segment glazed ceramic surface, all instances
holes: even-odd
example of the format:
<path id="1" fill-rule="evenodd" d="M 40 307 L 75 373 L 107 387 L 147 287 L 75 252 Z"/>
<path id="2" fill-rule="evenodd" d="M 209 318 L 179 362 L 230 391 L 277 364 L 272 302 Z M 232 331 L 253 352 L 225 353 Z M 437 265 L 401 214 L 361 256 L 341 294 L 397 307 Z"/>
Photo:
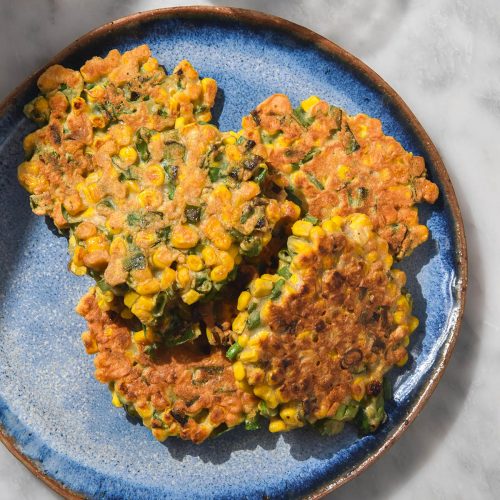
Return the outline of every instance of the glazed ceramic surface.
<path id="1" fill-rule="evenodd" d="M 92 358 L 86 355 L 79 337 L 86 324 L 73 310 L 92 280 L 76 277 L 67 271 L 67 242 L 44 219 L 31 214 L 27 195 L 17 183 L 16 167 L 23 159 L 22 138 L 35 127 L 22 115 L 22 105 L 37 94 L 33 79 L 5 104 L 0 119 L 0 295 L 0 419 L 5 440 L 19 453 L 59 491 L 97 498 L 193 498 L 278 497 L 322 494 L 357 473 L 389 446 L 416 414 L 438 380 L 455 342 L 463 305 L 466 278 L 463 230 L 454 194 L 439 157 L 424 132 L 396 95 L 376 76 L 348 54 L 307 31 L 283 22 L 245 12 L 183 9 L 146 14 L 101 30 L 64 52 L 61 63 L 75 69 L 93 55 L 104 56 L 112 47 L 124 51 L 145 42 L 169 72 L 182 58 L 188 58 L 201 75 L 215 78 L 219 87 L 214 116 L 221 130 L 238 130 L 242 117 L 275 91 L 286 93 L 295 104 L 314 93 L 354 114 L 363 112 L 382 120 L 384 132 L 395 137 L 408 150 L 425 158 L 430 178 L 439 185 L 441 193 L 435 206 L 420 205 L 421 219 L 430 227 L 430 239 L 399 266 L 408 273 L 408 288 L 414 299 L 414 311 L 421 323 L 410 344 L 410 361 L 404 369 L 393 370 L 394 398 L 387 406 L 388 419 L 376 434 L 360 438 L 352 428 L 330 439 L 306 429 L 280 435 L 236 429 L 198 446 L 172 438 L 162 444 L 154 440 L 146 428 L 127 419 L 125 412 L 112 406 L 107 388 L 94 380 Z"/>

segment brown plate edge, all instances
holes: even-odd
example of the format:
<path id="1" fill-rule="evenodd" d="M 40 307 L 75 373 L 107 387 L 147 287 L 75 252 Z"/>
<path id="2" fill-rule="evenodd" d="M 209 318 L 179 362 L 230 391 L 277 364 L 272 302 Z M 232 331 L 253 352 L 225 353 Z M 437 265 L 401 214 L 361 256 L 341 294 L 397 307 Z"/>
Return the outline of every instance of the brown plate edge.
<path id="1" fill-rule="evenodd" d="M 379 449 L 354 468 L 328 483 L 321 485 L 304 498 L 314 500 L 321 498 L 357 476 L 380 457 L 392 446 L 421 411 L 442 377 L 456 344 L 464 311 L 468 276 L 468 263 L 465 231 L 460 209 L 449 175 L 437 150 L 427 133 L 408 106 L 392 87 L 388 84 L 373 70 L 360 60 L 341 47 L 322 36 L 305 27 L 279 17 L 253 10 L 227 7 L 205 6 L 163 8 L 135 13 L 105 24 L 85 34 L 61 51 L 44 66 L 27 78 L 6 97 L 0 105 L 0 115 L 13 104 L 19 95 L 36 83 L 36 79 L 48 67 L 64 59 L 90 40 L 97 38 L 123 26 L 137 23 L 156 17 L 175 17 L 176 15 L 215 16 L 222 18 L 240 20 L 254 24 L 276 28 L 289 32 L 301 39 L 312 43 L 322 50 L 336 56 L 365 76 L 388 96 L 411 125 L 413 130 L 424 145 L 434 165 L 448 199 L 455 223 L 458 275 L 456 284 L 458 308 L 451 334 L 444 345 L 443 353 L 438 365 L 434 367 L 432 376 L 403 423 L 398 426 Z M 82 499 L 81 495 L 70 490 L 43 472 L 35 462 L 20 451 L 12 437 L 8 436 L 0 424 L 0 440 L 12 454 L 36 476 L 57 493 L 68 499 Z"/>

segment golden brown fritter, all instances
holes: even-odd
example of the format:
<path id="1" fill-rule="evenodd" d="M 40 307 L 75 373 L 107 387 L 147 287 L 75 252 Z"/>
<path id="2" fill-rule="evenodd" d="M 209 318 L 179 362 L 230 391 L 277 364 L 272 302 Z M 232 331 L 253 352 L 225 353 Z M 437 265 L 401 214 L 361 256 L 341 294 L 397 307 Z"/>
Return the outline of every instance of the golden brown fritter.
<path id="1" fill-rule="evenodd" d="M 232 367 L 222 348 L 206 345 L 203 338 L 177 346 L 154 349 L 154 333 L 150 330 L 134 332 L 129 323 L 113 311 L 104 312 L 98 306 L 93 289 L 82 299 L 76 311 L 87 320 L 89 330 L 82 337 L 88 353 L 97 353 L 94 361 L 96 368 L 96 377 L 100 382 L 109 384 L 113 394 L 113 403 L 117 406 L 124 406 L 133 414 L 137 414 L 158 440 L 163 440 L 170 436 L 176 436 L 199 443 L 216 433 L 254 419 L 256 415 L 256 397 L 236 387 Z"/>
<path id="2" fill-rule="evenodd" d="M 391 270 L 392 262 L 387 243 L 373 232 L 368 218 L 362 214 L 354 214 L 345 218 L 337 216 L 317 226 L 302 220 L 295 223 L 288 241 L 288 253 L 276 275 L 263 275 L 252 282 L 247 291 L 242 293 L 238 302 L 239 316 L 233 321 L 233 328 L 239 335 L 234 351 L 239 352 L 234 366 L 236 379 L 245 387 L 250 386 L 255 395 L 265 400 L 268 414 L 275 417 L 270 424 L 270 430 L 287 430 L 327 418 L 339 421 L 346 420 L 345 411 L 349 406 L 350 417 L 361 408 L 361 414 L 366 417 L 365 425 L 374 428 L 383 418 L 382 377 L 392 366 L 405 364 L 407 357 L 406 347 L 409 335 L 419 322 L 411 315 L 411 298 L 400 291 L 406 282 L 403 271 Z M 375 415 L 366 415 L 373 410 Z"/>
<path id="3" fill-rule="evenodd" d="M 434 203 L 438 195 L 438 187 L 427 179 L 423 158 L 408 153 L 394 138 L 384 135 L 380 121 L 363 114 L 350 116 L 341 110 L 313 96 L 304 101 L 294 110 L 287 96 L 278 93 L 264 101 L 249 115 L 243 118 L 243 135 L 259 145 L 266 145 L 268 165 L 276 170 L 275 182 L 288 187 L 290 200 L 302 199 L 304 211 L 322 220 L 335 214 L 344 216 L 358 211 L 369 216 L 376 232 L 390 243 L 391 252 L 401 259 L 428 238 L 428 229 L 418 223 L 418 213 L 415 204 L 423 201 Z"/>

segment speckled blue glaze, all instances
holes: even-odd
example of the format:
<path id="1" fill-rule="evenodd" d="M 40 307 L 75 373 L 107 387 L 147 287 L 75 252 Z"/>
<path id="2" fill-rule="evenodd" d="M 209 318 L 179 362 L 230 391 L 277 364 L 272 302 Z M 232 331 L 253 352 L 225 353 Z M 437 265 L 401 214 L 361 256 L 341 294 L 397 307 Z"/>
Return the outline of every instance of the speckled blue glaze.
<path id="1" fill-rule="evenodd" d="M 421 324 L 411 343 L 411 358 L 406 368 L 392 373 L 395 385 L 394 400 L 388 406 L 388 420 L 375 435 L 359 438 L 352 429 L 334 438 L 322 437 L 310 430 L 299 430 L 283 435 L 236 430 L 197 446 L 173 438 L 162 444 L 154 440 L 147 429 L 128 421 L 124 412 L 111 406 L 108 389 L 94 380 L 92 359 L 86 355 L 79 337 L 86 325 L 72 310 L 91 280 L 74 276 L 67 271 L 66 239 L 50 232 L 44 219 L 31 214 L 27 195 L 16 183 L 16 167 L 23 159 L 21 140 L 34 127 L 22 116 L 22 104 L 35 95 L 36 88 L 30 88 L 0 116 L 0 235 L 0 423 L 22 453 L 32 460 L 43 472 L 71 490 L 92 498 L 189 498 L 286 497 L 304 495 L 352 469 L 378 449 L 405 418 L 432 375 L 458 313 L 455 285 L 457 277 L 457 242 L 452 214 L 444 194 L 433 207 L 421 207 L 421 216 L 431 229 L 431 239 L 402 264 Z M 215 77 L 220 87 L 216 108 L 216 118 L 221 129 L 239 129 L 241 118 L 273 92 L 287 93 L 294 103 L 314 93 L 354 113 L 364 112 L 382 120 L 385 133 L 395 136 L 406 149 L 425 156 L 431 179 L 439 183 L 426 149 L 403 116 L 369 79 L 333 56 L 282 31 L 259 28 L 206 16 L 203 20 L 184 17 L 149 20 L 102 36 L 75 52 L 64 64 L 77 68 L 92 55 L 104 55 L 113 47 L 123 51 L 146 42 L 168 71 L 182 58 L 188 58 L 203 76 Z"/>

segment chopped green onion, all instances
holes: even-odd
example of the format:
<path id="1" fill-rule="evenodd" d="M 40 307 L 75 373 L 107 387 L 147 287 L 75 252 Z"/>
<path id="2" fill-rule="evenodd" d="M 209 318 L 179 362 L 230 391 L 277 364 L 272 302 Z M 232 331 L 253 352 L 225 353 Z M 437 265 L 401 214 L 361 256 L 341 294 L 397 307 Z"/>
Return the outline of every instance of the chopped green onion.
<path id="1" fill-rule="evenodd" d="M 318 189 L 320 190 L 324 190 L 325 189 L 323 184 L 311 173 L 310 172 L 306 172 L 306 175 L 311 183 Z"/>
<path id="2" fill-rule="evenodd" d="M 236 342 L 226 351 L 226 356 L 229 360 L 233 361 L 243 349 L 243 347 L 237 342 Z"/>

